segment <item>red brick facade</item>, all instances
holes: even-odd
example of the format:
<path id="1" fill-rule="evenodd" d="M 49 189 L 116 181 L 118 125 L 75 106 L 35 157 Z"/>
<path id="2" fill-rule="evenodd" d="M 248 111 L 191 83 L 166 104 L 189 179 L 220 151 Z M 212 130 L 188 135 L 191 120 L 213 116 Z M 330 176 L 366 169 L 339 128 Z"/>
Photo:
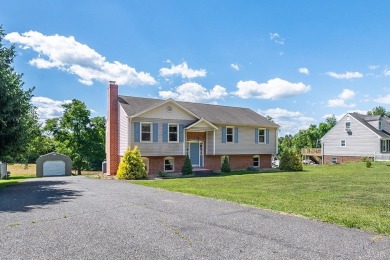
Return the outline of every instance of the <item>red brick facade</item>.
<path id="1" fill-rule="evenodd" d="M 324 155 L 324 164 L 332 164 L 332 158 L 336 158 L 337 159 L 337 163 L 356 162 L 360 162 L 362 158 L 361 156 L 340 156 Z"/>
<path id="2" fill-rule="evenodd" d="M 118 92 L 118 85 L 115 84 L 115 82 L 110 81 L 108 89 L 108 113 L 106 133 L 106 151 L 107 173 L 109 175 L 115 175 L 117 171 L 120 160 L 120 156 L 118 155 L 119 145 L 119 140 L 118 142 L 119 134 L 119 125 L 118 119 L 119 115 Z"/>
<path id="3" fill-rule="evenodd" d="M 230 166 L 232 170 L 239 170 L 246 169 L 253 165 L 253 155 L 229 155 L 229 160 Z M 151 176 L 157 175 L 160 172 L 164 172 L 164 156 L 153 156 L 149 157 L 145 157 L 149 160 L 149 165 L 148 169 Z M 219 171 L 221 168 L 221 155 L 206 155 L 204 159 L 205 163 L 204 168 L 215 171 Z M 174 159 L 174 172 L 180 172 L 184 163 L 185 156 L 172 156 Z M 260 168 L 271 168 L 271 155 L 260 155 Z"/>

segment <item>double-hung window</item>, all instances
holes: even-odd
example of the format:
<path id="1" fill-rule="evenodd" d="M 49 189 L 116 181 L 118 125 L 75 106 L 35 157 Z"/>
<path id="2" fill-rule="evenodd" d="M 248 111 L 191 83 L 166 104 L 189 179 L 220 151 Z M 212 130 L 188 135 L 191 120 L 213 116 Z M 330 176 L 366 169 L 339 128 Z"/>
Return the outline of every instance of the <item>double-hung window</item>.
<path id="1" fill-rule="evenodd" d="M 266 141 L 266 129 L 258 129 L 258 142 L 261 143 L 265 143 Z"/>
<path id="2" fill-rule="evenodd" d="M 165 157 L 164 160 L 164 171 L 167 172 L 173 172 L 174 170 L 174 158 L 172 157 Z"/>
<path id="3" fill-rule="evenodd" d="M 253 155 L 253 167 L 258 168 L 260 167 L 260 157 L 259 155 L 255 155 L 254 157 Z"/>
<path id="4" fill-rule="evenodd" d="M 230 126 L 226 127 L 226 142 L 229 143 L 233 143 L 234 141 L 234 128 L 232 127 L 228 127 Z"/>
<path id="5" fill-rule="evenodd" d="M 346 147 L 346 140 L 342 139 L 344 140 L 340 140 L 340 146 L 342 147 Z"/>
<path id="6" fill-rule="evenodd" d="M 141 123 L 141 141 L 144 142 L 151 142 L 151 138 L 152 124 L 150 123 Z"/>
<path id="7" fill-rule="evenodd" d="M 168 138 L 169 142 L 178 142 L 179 138 L 178 140 L 178 125 L 176 124 L 168 124 Z"/>

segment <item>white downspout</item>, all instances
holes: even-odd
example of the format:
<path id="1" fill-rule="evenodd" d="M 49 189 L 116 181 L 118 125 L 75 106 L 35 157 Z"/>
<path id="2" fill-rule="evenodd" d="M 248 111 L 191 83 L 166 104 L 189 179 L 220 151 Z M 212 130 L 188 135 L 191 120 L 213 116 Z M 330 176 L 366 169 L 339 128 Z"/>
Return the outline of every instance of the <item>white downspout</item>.
<path id="1" fill-rule="evenodd" d="M 213 155 L 215 155 L 215 130 L 213 130 Z"/>

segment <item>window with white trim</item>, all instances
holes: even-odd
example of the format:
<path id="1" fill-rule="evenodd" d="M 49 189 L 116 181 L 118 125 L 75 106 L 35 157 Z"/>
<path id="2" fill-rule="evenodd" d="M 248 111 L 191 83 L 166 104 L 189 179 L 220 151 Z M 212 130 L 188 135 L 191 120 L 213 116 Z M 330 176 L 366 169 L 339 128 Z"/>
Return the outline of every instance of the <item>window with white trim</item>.
<path id="1" fill-rule="evenodd" d="M 164 171 L 167 172 L 173 172 L 174 170 L 174 158 L 172 157 L 165 157 L 164 160 Z"/>
<path id="2" fill-rule="evenodd" d="M 149 159 L 145 157 L 143 157 L 141 158 L 144 164 L 145 171 L 148 173 L 149 171 Z"/>
<path id="3" fill-rule="evenodd" d="M 346 140 L 342 139 L 344 140 L 340 140 L 340 146 L 342 147 L 346 147 Z"/>
<path id="4" fill-rule="evenodd" d="M 226 142 L 229 143 L 233 143 L 234 141 L 234 127 L 231 127 L 227 126 L 226 129 Z"/>
<path id="5" fill-rule="evenodd" d="M 381 152 L 384 153 L 389 153 L 390 151 L 390 140 L 381 140 Z"/>
<path id="6" fill-rule="evenodd" d="M 265 143 L 266 141 L 266 129 L 258 129 L 258 142 L 261 143 Z"/>
<path id="7" fill-rule="evenodd" d="M 253 155 L 253 162 L 252 166 L 256 168 L 259 168 L 260 166 L 260 157 L 259 155 L 255 155 L 254 157 Z"/>
<path id="8" fill-rule="evenodd" d="M 225 159 L 225 157 L 227 158 L 228 162 L 230 162 L 230 160 L 229 156 L 223 156 L 221 156 L 221 166 L 222 166 Z"/>
<path id="9" fill-rule="evenodd" d="M 346 130 L 350 130 L 351 126 L 351 122 L 345 122 L 345 128 Z"/>
<path id="10" fill-rule="evenodd" d="M 337 157 L 332 157 L 332 164 L 337 164 Z"/>
<path id="11" fill-rule="evenodd" d="M 381 130 L 382 130 L 382 122 L 380 120 L 378 123 L 378 129 Z"/>
<path id="12" fill-rule="evenodd" d="M 151 142 L 151 138 L 152 124 L 150 123 L 141 123 L 141 141 L 144 142 Z"/>
<path id="13" fill-rule="evenodd" d="M 178 125 L 176 124 L 168 124 L 168 138 L 169 142 L 178 142 Z"/>

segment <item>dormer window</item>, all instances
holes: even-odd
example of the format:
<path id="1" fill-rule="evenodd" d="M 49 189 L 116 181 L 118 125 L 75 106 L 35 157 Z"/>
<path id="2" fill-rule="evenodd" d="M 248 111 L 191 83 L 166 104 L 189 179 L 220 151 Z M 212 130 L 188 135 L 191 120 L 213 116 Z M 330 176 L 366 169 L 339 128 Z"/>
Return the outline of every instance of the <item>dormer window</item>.
<path id="1" fill-rule="evenodd" d="M 380 120 L 378 123 L 378 129 L 381 130 L 382 130 L 382 122 Z"/>

